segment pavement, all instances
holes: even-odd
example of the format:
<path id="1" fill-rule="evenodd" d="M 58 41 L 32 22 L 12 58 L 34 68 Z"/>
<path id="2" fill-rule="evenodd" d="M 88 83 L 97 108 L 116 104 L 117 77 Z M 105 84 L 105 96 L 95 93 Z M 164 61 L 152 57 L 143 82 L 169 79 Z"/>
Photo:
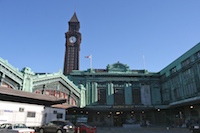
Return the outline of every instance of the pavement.
<path id="1" fill-rule="evenodd" d="M 131 128 L 117 127 L 110 127 L 112 128 L 106 127 L 97 127 L 97 133 L 190 133 L 189 129 L 187 128 L 172 128 L 168 129 L 165 127 L 135 127 Z"/>

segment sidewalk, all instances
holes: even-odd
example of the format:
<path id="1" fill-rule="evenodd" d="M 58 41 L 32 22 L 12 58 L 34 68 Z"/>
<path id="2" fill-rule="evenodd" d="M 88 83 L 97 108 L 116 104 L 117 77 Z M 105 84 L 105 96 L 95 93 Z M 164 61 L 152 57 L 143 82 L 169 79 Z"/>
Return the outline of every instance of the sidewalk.
<path id="1" fill-rule="evenodd" d="M 172 128 L 168 130 L 167 129 L 166 127 L 150 127 L 146 128 L 142 127 L 132 128 L 114 127 L 108 128 L 110 127 L 103 127 L 105 128 L 99 127 L 97 127 L 97 133 L 190 133 L 189 129 L 185 128 Z"/>

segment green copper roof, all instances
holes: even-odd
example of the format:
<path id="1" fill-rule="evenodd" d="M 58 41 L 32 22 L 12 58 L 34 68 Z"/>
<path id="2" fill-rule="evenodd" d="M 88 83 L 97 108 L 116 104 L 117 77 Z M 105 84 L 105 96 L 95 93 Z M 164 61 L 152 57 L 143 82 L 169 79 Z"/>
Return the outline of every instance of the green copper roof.
<path id="1" fill-rule="evenodd" d="M 197 52 L 200 51 L 200 43 L 197 44 L 185 53 L 171 63 L 160 71 L 160 75 L 166 74 L 166 76 L 169 76 L 170 74 L 170 70 L 175 67 L 176 67 L 177 71 L 181 69 L 182 68 L 181 63 L 185 60 L 190 57 Z"/>

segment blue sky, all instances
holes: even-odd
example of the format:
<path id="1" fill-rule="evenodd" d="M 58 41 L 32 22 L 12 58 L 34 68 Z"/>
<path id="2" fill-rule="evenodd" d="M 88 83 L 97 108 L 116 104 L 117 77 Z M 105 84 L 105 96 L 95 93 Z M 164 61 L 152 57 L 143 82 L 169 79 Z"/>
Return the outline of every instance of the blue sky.
<path id="1" fill-rule="evenodd" d="M 198 43 L 200 42 L 200 0 L 111 0 L 0 0 L 0 57 L 6 60 L 12 65 L 20 70 L 24 67 L 29 67 L 35 72 L 45 72 L 49 73 L 57 72 L 63 68 L 65 47 L 65 34 L 68 30 L 68 22 L 75 11 L 81 25 L 80 31 L 82 35 L 82 39 L 80 55 L 80 70 L 87 70 L 90 66 L 89 59 L 84 58 L 84 56 L 92 54 L 92 68 L 103 69 L 109 64 L 120 62 L 127 65 L 132 69 L 146 69 L 151 72 L 158 72 Z"/>

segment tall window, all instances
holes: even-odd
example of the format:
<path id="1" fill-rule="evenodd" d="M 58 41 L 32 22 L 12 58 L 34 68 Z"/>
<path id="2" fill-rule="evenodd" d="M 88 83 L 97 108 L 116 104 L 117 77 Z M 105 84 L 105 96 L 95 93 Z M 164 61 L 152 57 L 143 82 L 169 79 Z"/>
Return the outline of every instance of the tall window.
<path id="1" fill-rule="evenodd" d="M 192 68 L 190 68 L 188 69 L 183 72 L 182 73 L 182 80 L 184 84 L 183 89 L 187 97 L 188 96 L 195 94 L 197 91 L 197 87 L 195 83 L 194 77 L 194 73 Z"/>
<path id="2" fill-rule="evenodd" d="M 173 86 L 174 90 L 173 89 L 174 97 L 175 99 L 180 98 L 181 98 L 182 93 L 182 89 L 184 88 L 180 88 L 180 85 L 179 76 L 174 76 L 176 77 L 171 78 L 171 86 Z"/>
<path id="3" fill-rule="evenodd" d="M 124 89 L 120 87 L 115 87 L 114 90 L 114 95 L 115 105 L 124 105 L 125 101 L 124 93 Z"/>
<path id="4" fill-rule="evenodd" d="M 140 89 L 136 88 L 137 89 L 133 88 L 132 93 L 133 99 L 132 97 L 133 101 L 133 104 L 137 104 L 135 105 L 140 104 L 141 104 L 141 98 Z"/>
<path id="5" fill-rule="evenodd" d="M 101 105 L 105 105 L 106 103 L 106 89 L 104 88 L 98 88 L 98 103 Z"/>
<path id="6" fill-rule="evenodd" d="M 165 82 L 162 84 L 162 94 L 163 102 L 169 102 L 170 100 L 170 88 L 169 90 L 170 86 L 169 81 Z"/>

